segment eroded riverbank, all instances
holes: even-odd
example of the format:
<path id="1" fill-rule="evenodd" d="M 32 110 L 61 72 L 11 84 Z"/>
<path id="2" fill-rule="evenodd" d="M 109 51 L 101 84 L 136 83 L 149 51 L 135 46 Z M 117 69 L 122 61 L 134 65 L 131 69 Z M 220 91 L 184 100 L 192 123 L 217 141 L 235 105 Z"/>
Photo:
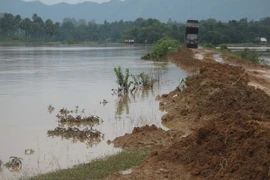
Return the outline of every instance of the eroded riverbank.
<path id="1" fill-rule="evenodd" d="M 181 92 L 177 89 L 167 94 L 163 94 L 160 98 L 160 108 L 165 110 L 168 113 L 162 117 L 163 124 L 171 128 L 168 132 L 154 126 L 148 126 L 134 129 L 132 133 L 115 139 L 114 141 L 116 146 L 126 149 L 139 148 L 146 148 L 152 151 L 151 156 L 147 159 L 139 166 L 133 168 L 131 173 L 126 175 L 118 174 L 112 176 L 107 179 L 259 179 L 270 179 L 270 173 L 269 169 L 270 163 L 270 142 L 269 138 L 270 134 L 270 97 L 266 94 L 269 86 L 265 86 L 262 90 L 257 86 L 255 87 L 250 84 L 255 82 L 262 86 L 269 81 L 269 76 L 262 76 L 258 79 L 258 72 L 269 72 L 269 67 L 243 62 L 234 57 L 223 57 L 224 61 L 233 65 L 224 64 L 211 60 L 198 60 L 194 58 L 194 52 L 185 48 L 178 52 L 171 55 L 170 60 L 182 68 L 194 74 L 186 79 L 186 83 L 187 87 Z"/>

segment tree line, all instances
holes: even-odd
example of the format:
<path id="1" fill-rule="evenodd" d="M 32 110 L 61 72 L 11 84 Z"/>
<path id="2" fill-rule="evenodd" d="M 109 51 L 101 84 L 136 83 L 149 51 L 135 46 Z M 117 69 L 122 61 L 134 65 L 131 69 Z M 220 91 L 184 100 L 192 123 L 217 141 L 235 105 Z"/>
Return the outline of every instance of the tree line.
<path id="1" fill-rule="evenodd" d="M 77 20 L 73 18 L 64 18 L 62 22 L 54 22 L 50 19 L 44 20 L 35 13 L 31 18 L 23 18 L 19 15 L 14 15 L 10 13 L 4 13 L 0 19 L 0 39 L 4 39 L 8 40 L 12 39 L 24 41 L 55 42 L 83 42 L 87 41 L 104 42 L 122 42 L 126 39 L 131 39 L 135 41 L 135 43 L 153 43 L 162 38 L 166 37 L 179 40 L 183 43 L 185 32 L 185 23 L 169 20 L 165 23 L 159 21 L 159 20 L 150 18 L 148 19 L 138 18 L 134 21 L 123 21 L 123 20 L 112 22 L 103 21 L 105 22 L 102 24 L 97 24 L 94 20 L 87 22 L 83 19 Z M 265 37 L 270 40 L 270 16 L 256 21 L 253 20 L 249 21 L 245 18 L 239 20 L 232 20 L 228 22 L 223 22 L 212 19 L 204 20 L 200 21 L 200 43 L 209 43 L 216 45 L 226 43 L 245 43 L 256 42 L 256 37 Z"/>

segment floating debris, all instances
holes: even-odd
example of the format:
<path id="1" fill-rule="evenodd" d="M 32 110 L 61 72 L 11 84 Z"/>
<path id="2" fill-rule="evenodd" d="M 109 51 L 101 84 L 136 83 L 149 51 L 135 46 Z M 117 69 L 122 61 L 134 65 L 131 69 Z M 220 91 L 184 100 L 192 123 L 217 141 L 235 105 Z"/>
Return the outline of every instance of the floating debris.
<path id="1" fill-rule="evenodd" d="M 25 151 L 25 155 L 30 155 L 34 154 L 34 150 L 32 149 L 26 149 Z"/>
<path id="2" fill-rule="evenodd" d="M 48 111 L 50 114 L 56 109 L 51 105 L 49 105 L 48 107 Z"/>
<path id="3" fill-rule="evenodd" d="M 97 124 L 102 123 L 100 122 L 104 122 L 103 121 L 100 117 L 92 115 L 91 115 L 87 117 L 83 117 L 80 115 L 75 116 L 71 115 L 68 115 L 67 117 L 56 115 L 57 119 L 58 117 L 58 122 L 64 123 L 69 122 L 78 123 L 87 122 L 91 122 Z"/>
<path id="4" fill-rule="evenodd" d="M 0 172 L 2 169 L 2 165 L 3 163 L 0 159 Z"/>
<path id="5" fill-rule="evenodd" d="M 108 103 L 108 101 L 104 99 L 99 103 L 104 105 Z"/>
<path id="6" fill-rule="evenodd" d="M 75 142 L 79 140 L 79 141 L 83 142 L 87 142 L 87 144 L 91 145 L 96 144 L 100 142 L 104 139 L 104 134 L 97 130 L 95 130 L 91 127 L 92 128 L 88 128 L 88 127 L 82 130 L 78 129 L 80 128 L 72 127 L 65 128 L 59 127 L 58 127 L 53 130 L 50 130 L 47 132 L 48 136 L 52 136 L 52 137 L 56 136 L 60 136 L 66 139 L 71 139 Z"/>
<path id="7" fill-rule="evenodd" d="M 73 111 L 74 110 L 69 110 L 65 108 L 62 108 L 56 116 L 58 118 L 58 122 L 63 123 L 82 123 L 87 122 L 93 124 L 97 124 L 97 125 L 103 122 L 103 121 L 100 117 L 93 115 L 87 116 L 83 116 L 79 114 L 76 113 L 77 112 L 80 110 L 76 109 Z M 81 113 L 85 113 L 85 109 L 82 109 Z M 77 114 L 73 115 L 71 114 L 74 112 Z M 76 108 L 78 107 L 77 105 Z"/>
<path id="8" fill-rule="evenodd" d="M 10 161 L 3 165 L 10 170 L 12 172 L 16 171 L 20 171 L 22 168 L 22 161 L 20 161 L 24 159 L 16 157 L 15 156 L 11 156 L 9 159 L 9 160 Z"/>
<path id="9" fill-rule="evenodd" d="M 74 112 L 77 114 L 79 111 L 79 106 L 75 106 L 75 108 Z"/>
<path id="10" fill-rule="evenodd" d="M 183 90 L 187 88 L 187 86 L 185 82 L 186 80 L 185 79 L 181 79 L 179 82 L 178 89 L 180 89 L 178 90 L 182 92 Z"/>

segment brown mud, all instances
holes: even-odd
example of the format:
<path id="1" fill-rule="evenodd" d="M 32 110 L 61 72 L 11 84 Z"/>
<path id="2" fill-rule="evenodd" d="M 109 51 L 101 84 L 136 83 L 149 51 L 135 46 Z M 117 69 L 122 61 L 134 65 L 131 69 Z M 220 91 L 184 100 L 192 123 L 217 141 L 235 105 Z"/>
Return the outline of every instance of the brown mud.
<path id="1" fill-rule="evenodd" d="M 227 180 L 236 179 L 243 180 L 250 179 L 259 180 L 270 179 L 270 97 L 267 93 L 269 90 L 269 67 L 244 62 L 235 57 L 223 57 L 226 64 L 221 64 L 216 62 L 209 56 L 200 60 L 194 58 L 194 52 L 184 47 L 182 50 L 171 55 L 169 59 L 181 68 L 186 70 L 192 74 L 186 80 L 187 87 L 181 92 L 177 88 L 173 91 L 160 97 L 160 108 L 168 112 L 162 118 L 162 123 L 171 129 L 169 131 L 165 131 L 154 126 L 147 126 L 139 128 L 135 128 L 132 133 L 116 138 L 113 142 L 116 147 L 129 148 L 146 148 L 152 151 L 151 156 L 144 161 L 141 165 L 133 168 L 131 173 L 126 175 L 116 174 L 107 179 L 212 179 L 222 179 Z"/>

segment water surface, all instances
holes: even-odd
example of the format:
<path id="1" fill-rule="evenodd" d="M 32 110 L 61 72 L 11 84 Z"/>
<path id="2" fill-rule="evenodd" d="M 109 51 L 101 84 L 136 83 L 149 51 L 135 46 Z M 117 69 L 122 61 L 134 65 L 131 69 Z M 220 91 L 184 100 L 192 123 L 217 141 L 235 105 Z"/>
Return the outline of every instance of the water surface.
<path id="1" fill-rule="evenodd" d="M 0 159 L 6 163 L 11 155 L 23 158 L 23 169 L 18 172 L 11 172 L 5 168 L 0 173 L 0 179 L 16 179 L 50 171 L 71 167 L 76 164 L 89 162 L 93 159 L 116 153 L 120 150 L 105 142 L 126 133 L 130 133 L 135 126 L 142 126 L 148 124 L 154 124 L 165 129 L 161 124 L 160 119 L 164 112 L 159 111 L 158 102 L 154 100 L 157 95 L 170 92 L 175 89 L 180 79 L 186 77 L 186 73 L 170 63 L 156 63 L 140 60 L 141 56 L 151 51 L 151 47 L 147 46 L 98 47 L 82 46 L 1 46 L 0 51 L 0 109 L 1 113 L 0 126 Z M 56 115 L 60 108 L 74 109 L 78 105 L 80 110 L 85 109 L 85 115 L 97 115 L 105 121 L 94 128 L 98 130 L 104 134 L 104 138 L 101 142 L 94 145 L 90 145 L 84 142 L 76 142 L 69 139 L 63 139 L 59 137 L 47 137 L 47 131 L 52 130 L 58 126 Z M 150 91 L 139 91 L 133 96 L 120 96 L 112 95 L 111 88 L 117 88 L 116 79 L 113 68 L 120 65 L 124 70 L 129 67 L 131 74 L 162 72 L 161 81 Z M 34 155 L 25 155 L 25 150 L 30 148 L 35 150 Z M 52 105 L 56 109 L 50 114 L 47 109 L 48 105 Z M 105 105 L 99 104 L 104 98 L 109 102 Z"/>

